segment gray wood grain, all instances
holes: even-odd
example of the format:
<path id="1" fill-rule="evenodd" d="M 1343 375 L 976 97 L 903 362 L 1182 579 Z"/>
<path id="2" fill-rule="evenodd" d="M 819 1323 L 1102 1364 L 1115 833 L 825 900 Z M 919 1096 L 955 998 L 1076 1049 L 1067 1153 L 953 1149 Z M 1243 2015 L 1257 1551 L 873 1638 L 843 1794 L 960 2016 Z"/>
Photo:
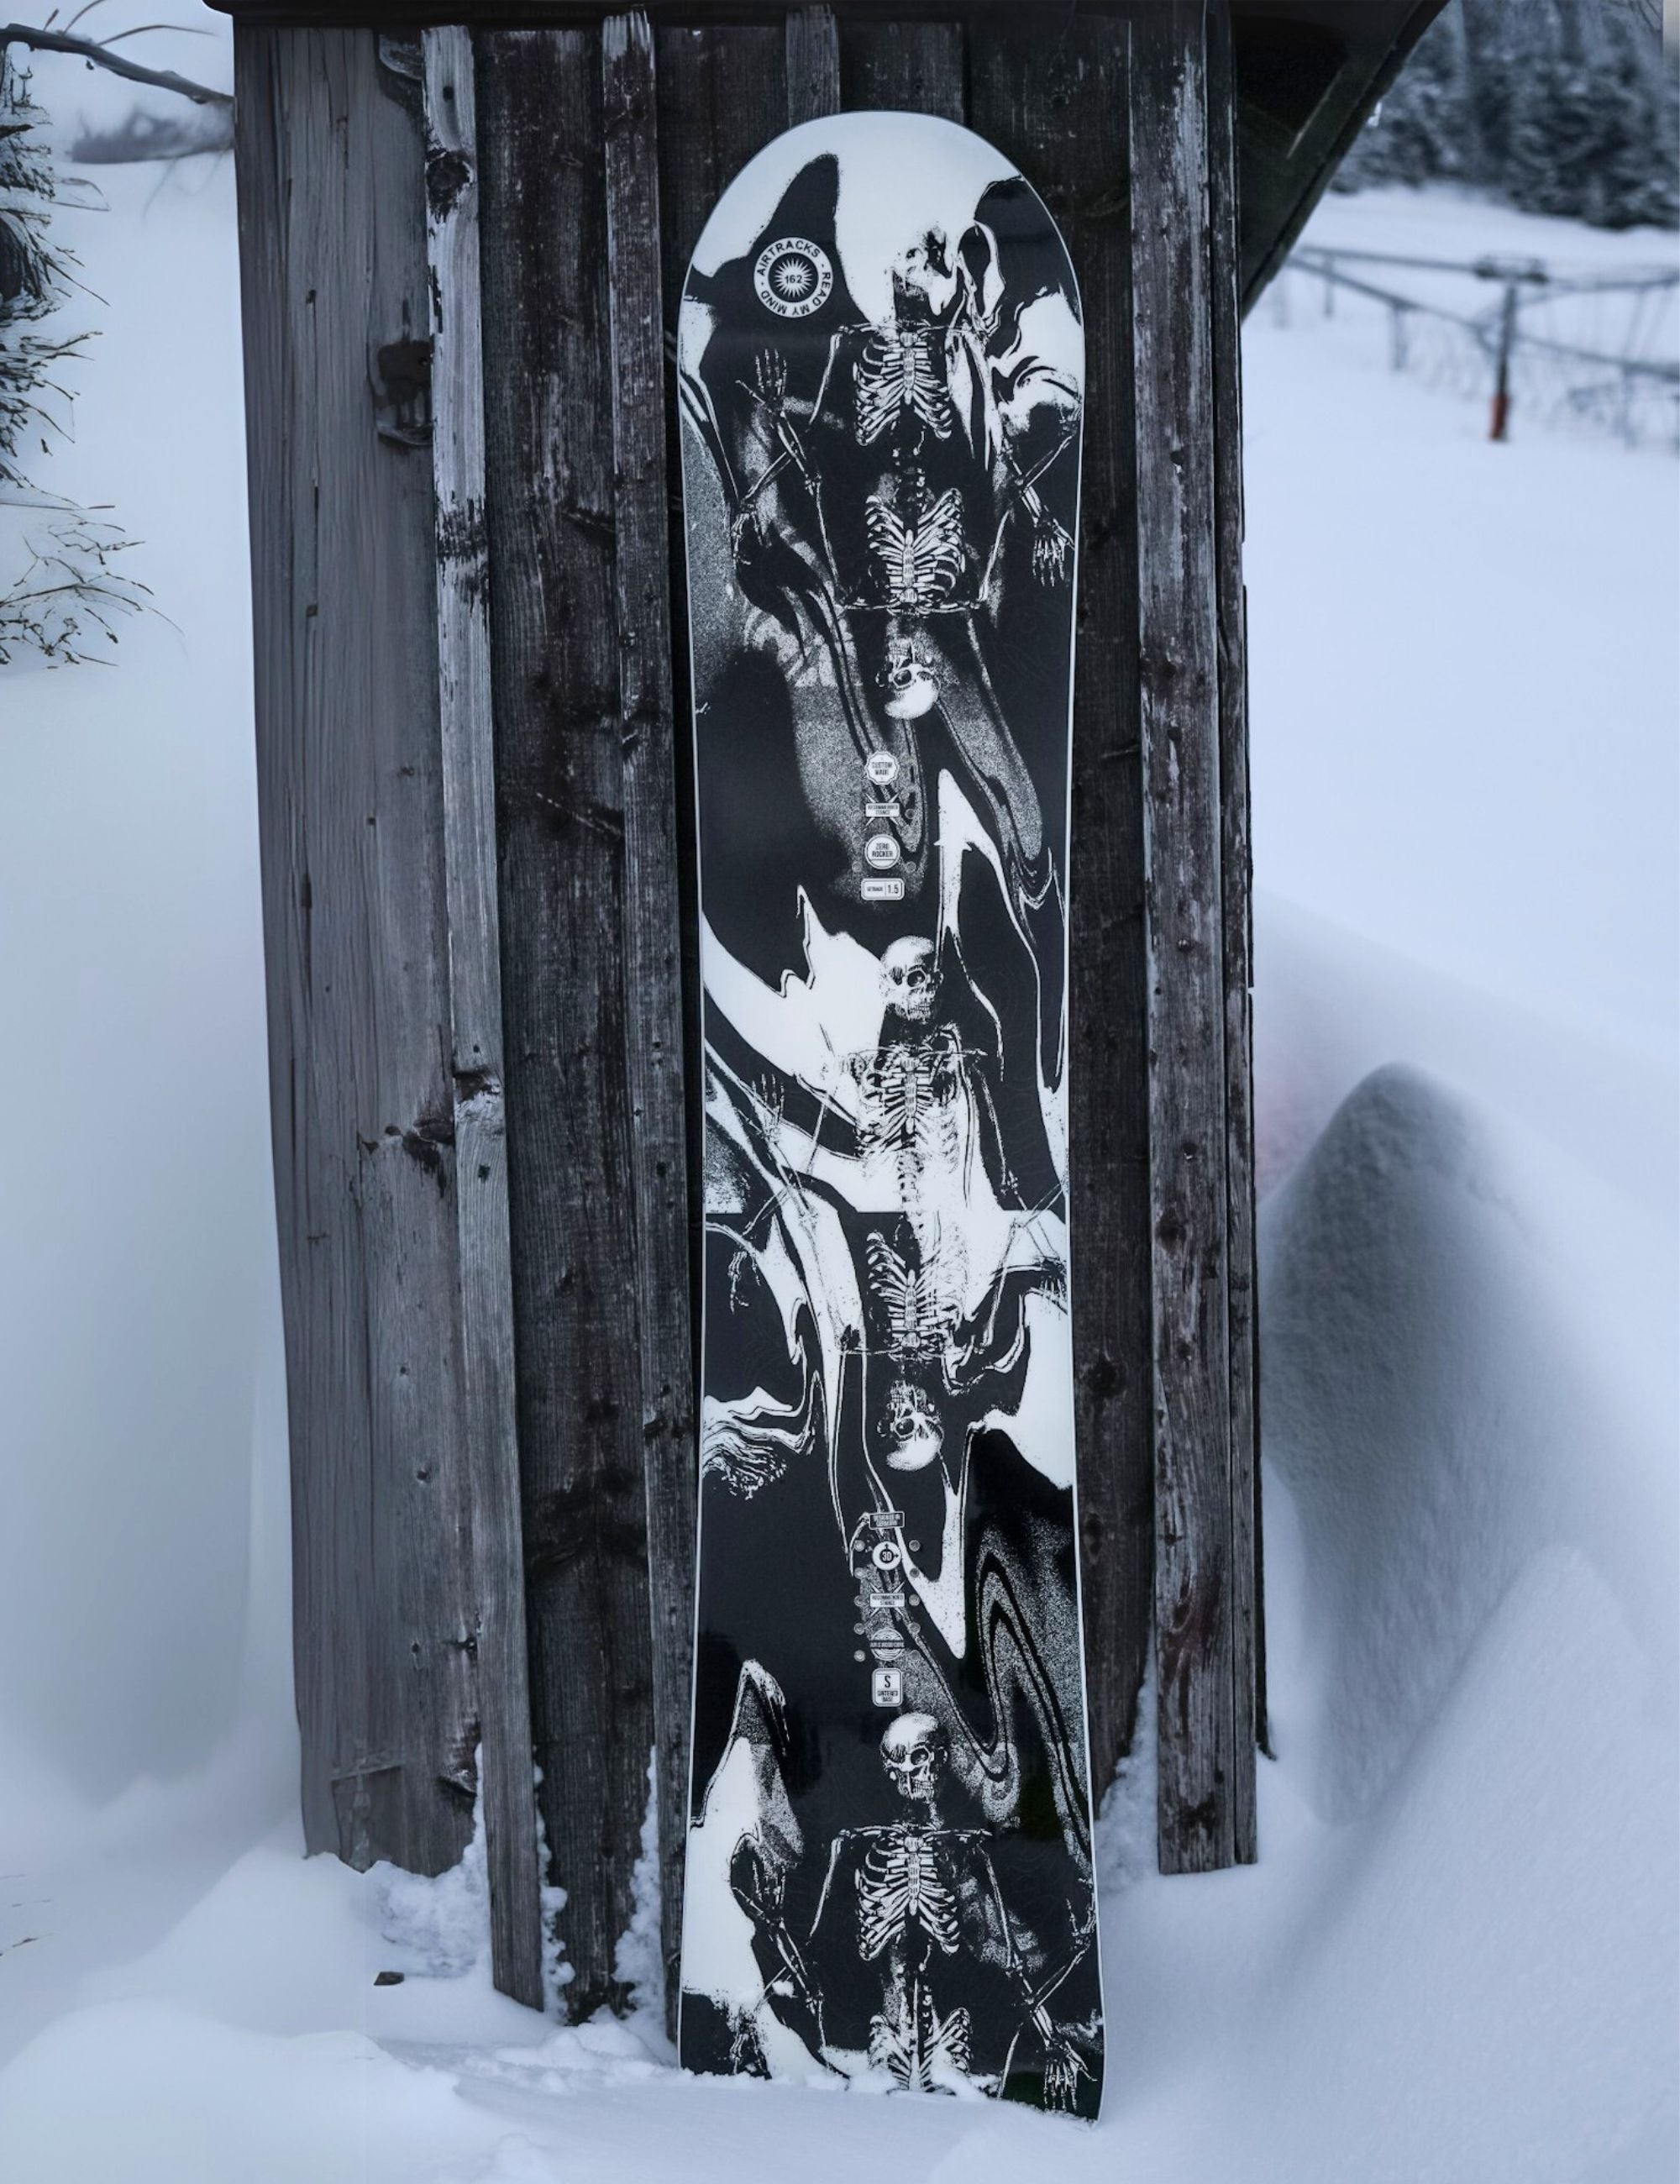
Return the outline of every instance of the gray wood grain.
<path id="1" fill-rule="evenodd" d="M 838 112 L 841 101 L 840 66 L 838 37 L 833 10 L 826 6 L 790 8 L 786 18 L 787 112 L 789 126 Z"/>
<path id="2" fill-rule="evenodd" d="M 625 830 L 625 971 L 642 1391 L 642 1448 L 646 1479 L 664 1955 L 668 2020 L 674 2036 L 687 1815 L 695 1536 L 695 1393 L 689 1294 L 689 1211 L 677 840 L 693 824 L 676 802 L 654 58 L 647 19 L 640 14 L 609 19 L 603 30 L 604 111 L 616 529 L 615 577 Z"/>
<path id="3" fill-rule="evenodd" d="M 883 20 L 848 15 L 842 20 L 839 31 L 843 103 L 848 109 L 899 110 L 932 114 L 960 124 L 965 116 L 964 25 L 959 20 Z"/>
<path id="4" fill-rule="evenodd" d="M 632 1100 L 626 1020 L 626 813 L 615 547 L 617 521 L 609 328 L 600 38 L 593 31 L 481 32 L 476 41 L 487 385 L 487 469 L 515 1301 L 533 1724 L 542 1777 L 539 1797 L 554 1872 L 569 1892 L 559 1930 L 575 1975 L 565 1997 L 572 2015 L 626 2003 L 615 1952 L 627 1924 L 654 1733 L 643 1452 L 643 1386 L 635 1249 Z"/>
<path id="5" fill-rule="evenodd" d="M 1247 694 L 1246 599 L 1242 571 L 1243 525 L 1241 377 L 1240 248 L 1230 18 L 1227 0 L 1217 0 L 1209 11 L 1208 109 L 1210 299 L 1214 408 L 1215 553 L 1218 603 L 1220 770 L 1227 1199 L 1227 1334 L 1230 1380 L 1231 1593 L 1233 1729 L 1233 1852 L 1238 1863 L 1257 1857 L 1254 1747 L 1261 1741 L 1256 1263 L 1253 1128 L 1251 863 Z"/>
<path id="6" fill-rule="evenodd" d="M 787 125 L 787 31 L 782 24 L 708 21 L 690 26 L 655 26 L 665 311 L 667 332 L 673 335 L 681 288 L 699 232 L 722 192 L 750 158 Z"/>
<path id="7" fill-rule="evenodd" d="M 294 1649 L 306 1844 L 365 1865 L 379 1857 L 428 1873 L 455 1861 L 470 1831 L 478 1715 L 459 1344 L 454 1100 L 450 1068 L 431 470 L 428 454 L 398 426 L 390 345 L 424 339 L 428 324 L 422 144 L 416 120 L 380 65 L 373 32 L 241 29 L 236 37 L 238 169 L 254 610 L 256 722 L 275 1168 L 286 1343 L 293 1518 Z"/>
<path id="8" fill-rule="evenodd" d="M 432 305 L 432 463 L 436 493 L 437 630 L 465 1433 L 469 1487 L 481 1730 L 481 1785 L 489 1887 L 493 1978 L 498 1988 L 534 2008 L 543 2005 L 539 1861 L 529 1699 L 508 1197 L 488 604 L 476 107 L 470 38 L 454 26 L 424 33 L 428 249 Z"/>
<path id="9" fill-rule="evenodd" d="M 976 24 L 968 35 L 972 125 L 1016 161 L 1043 196 L 1067 242 L 1081 290 L 1087 348 L 1070 845 L 1070 1128 L 1071 1280 L 1082 1588 L 1093 1772 L 1099 1796 L 1131 1744 L 1150 1638 L 1153 1552 L 1153 1407 L 1150 1368 L 1150 1234 L 1143 795 L 1138 724 L 1136 454 L 1132 396 L 1130 227 L 1126 191 L 1126 34 L 1115 17 Z"/>
<path id="10" fill-rule="evenodd" d="M 1202 0 L 1165 0 L 1135 18 L 1129 103 L 1134 280 L 1142 759 L 1145 788 L 1156 1496 L 1155 1613 L 1159 1699 L 1159 1853 L 1164 1870 L 1201 1870 L 1231 1864 L 1235 1850 L 1231 1462 L 1225 1039 L 1220 784 L 1220 680 L 1205 66 Z"/>

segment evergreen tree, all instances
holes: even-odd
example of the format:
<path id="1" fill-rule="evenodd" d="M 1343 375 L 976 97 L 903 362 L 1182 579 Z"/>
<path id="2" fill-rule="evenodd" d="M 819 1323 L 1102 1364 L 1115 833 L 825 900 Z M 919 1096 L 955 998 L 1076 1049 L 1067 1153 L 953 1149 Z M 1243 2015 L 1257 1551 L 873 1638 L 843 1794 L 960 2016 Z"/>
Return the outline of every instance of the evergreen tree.
<path id="1" fill-rule="evenodd" d="M 1604 115 L 1597 157 L 1604 197 L 1598 223 L 1614 228 L 1646 223 L 1672 227 L 1680 225 L 1680 77 L 1638 21 L 1620 16 L 1611 18 L 1603 65 Z"/>
<path id="2" fill-rule="evenodd" d="M 1467 111 L 1463 24 L 1457 9 L 1449 9 L 1432 25 L 1343 165 L 1352 171 L 1352 187 L 1389 181 L 1416 185 L 1432 179 L 1466 179 L 1471 137 Z"/>
<path id="3" fill-rule="evenodd" d="M 1475 143 L 1472 178 L 1489 187 L 1496 186 L 1509 153 L 1510 117 L 1518 64 L 1513 33 L 1513 12 L 1505 0 L 1460 0 L 1464 21 L 1467 111 Z"/>
<path id="4" fill-rule="evenodd" d="M 1525 47 L 1514 77 L 1509 152 L 1503 181 L 1505 195 L 1519 208 L 1540 214 L 1586 216 L 1589 200 L 1597 202 L 1591 170 L 1599 125 L 1594 82 L 1581 49 L 1577 11 L 1568 0 L 1537 0 L 1525 26 Z"/>
<path id="5" fill-rule="evenodd" d="M 1455 0 L 1431 26 L 1338 172 L 1335 187 L 1348 191 L 1381 183 L 1460 180 L 1493 188 L 1524 209 L 1619 228 L 1644 222 L 1680 225 L 1680 81 L 1662 50 L 1655 18 L 1636 0 Z"/>
<path id="6" fill-rule="evenodd" d="M 42 663 L 56 666 L 100 657 L 115 639 L 114 624 L 142 604 L 144 589 L 122 573 L 115 560 L 125 545 L 121 534 L 70 500 L 42 491 L 29 475 L 65 406 L 61 379 L 86 337 L 44 326 L 75 289 L 75 260 L 56 242 L 53 225 L 58 185 L 42 131 L 45 117 L 30 97 L 28 80 L 0 45 L 0 668 Z"/>

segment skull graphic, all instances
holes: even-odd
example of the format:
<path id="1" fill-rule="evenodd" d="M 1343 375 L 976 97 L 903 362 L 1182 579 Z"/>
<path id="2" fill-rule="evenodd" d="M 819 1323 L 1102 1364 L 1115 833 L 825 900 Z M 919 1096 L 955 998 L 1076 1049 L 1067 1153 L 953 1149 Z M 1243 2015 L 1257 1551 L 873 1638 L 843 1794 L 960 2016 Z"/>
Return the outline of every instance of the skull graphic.
<path id="1" fill-rule="evenodd" d="M 883 1765 L 899 1795 L 909 1802 L 930 1804 L 935 1797 L 950 1754 L 948 1732 L 934 1716 L 922 1712 L 909 1712 L 898 1717 L 890 1724 L 882 1739 L 880 1747 Z"/>
<path id="2" fill-rule="evenodd" d="M 932 1018 L 937 997 L 937 978 L 933 944 L 925 939 L 905 937 L 891 944 L 882 958 L 881 989 L 888 1009 L 911 1023 L 924 1024 Z"/>
<path id="3" fill-rule="evenodd" d="M 934 1412 L 932 1400 L 926 1390 L 901 1379 L 892 1385 L 887 1397 L 886 1429 L 893 1445 L 885 1457 L 889 1468 L 902 1471 L 920 1471 L 937 1459 L 943 1445 L 943 1432 Z"/>
<path id="4" fill-rule="evenodd" d="M 896 315 L 902 320 L 941 317 L 948 311 L 958 282 L 953 269 L 949 241 L 943 229 L 931 227 L 901 249 L 891 262 Z"/>
<path id="5" fill-rule="evenodd" d="M 905 721 L 921 718 L 938 699 L 940 685 L 932 659 L 922 644 L 915 637 L 895 634 L 887 638 L 887 664 L 882 678 L 890 693 L 884 707 L 890 717 Z"/>

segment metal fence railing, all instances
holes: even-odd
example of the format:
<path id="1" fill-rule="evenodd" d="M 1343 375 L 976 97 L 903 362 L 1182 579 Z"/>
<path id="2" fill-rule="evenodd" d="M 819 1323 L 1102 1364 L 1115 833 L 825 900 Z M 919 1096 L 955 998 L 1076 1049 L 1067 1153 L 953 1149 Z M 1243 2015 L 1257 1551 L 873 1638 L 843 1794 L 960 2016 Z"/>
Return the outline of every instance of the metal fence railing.
<path id="1" fill-rule="evenodd" d="M 1338 296 L 1386 314 L 1389 366 L 1468 395 L 1483 393 L 1489 403 L 1489 437 L 1505 438 L 1514 414 L 1610 434 L 1631 446 L 1658 445 L 1680 454 L 1680 266 L 1640 265 L 1604 270 L 1566 268 L 1537 258 L 1488 256 L 1463 260 L 1306 244 L 1292 253 L 1271 291 L 1273 319 L 1289 324 L 1295 279 L 1317 287 L 1323 317 L 1334 317 Z M 1456 307 L 1460 281 L 1495 289 L 1492 301 L 1479 308 Z"/>

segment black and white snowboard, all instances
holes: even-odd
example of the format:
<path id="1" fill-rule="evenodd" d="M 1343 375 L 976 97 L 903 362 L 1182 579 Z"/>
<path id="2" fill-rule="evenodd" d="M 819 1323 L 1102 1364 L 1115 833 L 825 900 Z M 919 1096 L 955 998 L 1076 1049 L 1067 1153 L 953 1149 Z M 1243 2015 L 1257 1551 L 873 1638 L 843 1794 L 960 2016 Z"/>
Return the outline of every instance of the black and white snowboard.
<path id="1" fill-rule="evenodd" d="M 1067 1230 L 1065 907 L 1070 722 L 1083 343 L 1068 254 L 1041 200 L 1007 160 L 965 130 L 909 114 L 854 114 L 793 129 L 755 159 L 723 196 L 695 251 L 678 343 L 704 930 L 705 1273 L 694 1743 L 682 1954 L 681 2059 L 694 2070 L 987 2093 L 1093 2115 L 1101 2088 L 1101 2013 L 1077 1571 Z"/>

